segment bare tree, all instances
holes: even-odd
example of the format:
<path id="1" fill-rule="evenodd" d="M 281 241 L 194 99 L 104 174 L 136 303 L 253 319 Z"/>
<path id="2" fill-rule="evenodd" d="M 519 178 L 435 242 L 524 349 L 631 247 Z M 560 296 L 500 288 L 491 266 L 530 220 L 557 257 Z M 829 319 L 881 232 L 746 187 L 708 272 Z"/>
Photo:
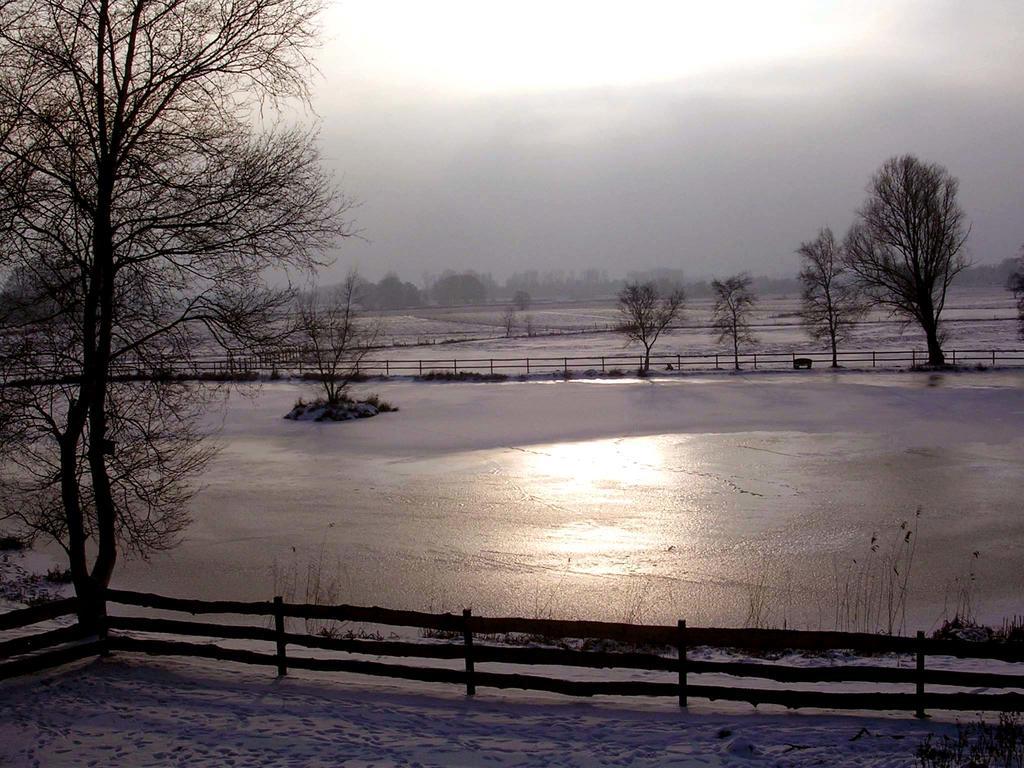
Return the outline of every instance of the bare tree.
<path id="1" fill-rule="evenodd" d="M 315 288 L 297 300 L 297 323 L 296 335 L 310 359 L 328 404 L 335 405 L 341 402 L 348 386 L 359 373 L 359 366 L 376 343 L 380 332 L 380 321 L 366 318 L 359 305 L 359 292 L 360 280 L 356 272 L 352 270 L 341 284 L 322 291 Z"/>
<path id="2" fill-rule="evenodd" d="M 506 337 L 511 337 L 515 328 L 517 321 L 517 314 L 514 306 L 509 306 L 503 314 L 501 320 L 503 328 L 504 328 Z"/>
<path id="3" fill-rule="evenodd" d="M 626 285 L 618 294 L 618 307 L 621 319 L 619 330 L 626 334 L 628 338 L 643 345 L 645 351 L 643 370 L 649 372 L 651 349 L 661 334 L 683 312 L 685 297 L 681 288 L 675 288 L 662 297 L 653 282 L 639 283 L 633 282 Z"/>
<path id="4" fill-rule="evenodd" d="M 926 335 L 929 365 L 943 365 L 941 317 L 949 287 L 955 277 L 970 264 L 964 250 L 969 231 L 964 211 L 957 202 L 958 182 L 942 165 L 925 163 L 911 154 L 889 159 L 873 177 L 868 187 L 868 196 L 858 213 L 859 220 L 848 233 L 845 244 L 847 263 L 870 298 L 877 304 L 887 307 L 895 314 L 919 324 Z"/>
<path id="5" fill-rule="evenodd" d="M 1008 277 L 1007 284 L 1007 289 L 1012 291 L 1017 302 L 1018 316 L 1018 334 L 1021 339 L 1024 339 L 1024 247 L 1022 247 L 1017 270 Z"/>
<path id="6" fill-rule="evenodd" d="M 843 260 L 842 246 L 837 244 L 831 229 L 827 227 L 820 231 L 816 239 L 801 244 L 797 252 L 802 258 L 803 265 L 799 274 L 802 290 L 801 321 L 814 341 L 828 340 L 832 355 L 832 367 L 838 367 L 837 352 L 838 344 L 847 339 L 856 323 L 862 318 L 865 311 L 865 304 L 858 288 L 850 279 L 851 275 Z"/>
<path id="7" fill-rule="evenodd" d="M 734 356 L 734 366 L 736 370 L 740 369 L 738 354 L 740 343 L 750 343 L 756 340 L 749 324 L 749 316 L 756 302 L 756 298 L 751 289 L 752 279 L 747 273 L 742 273 L 720 281 L 716 279 L 712 281 L 712 288 L 715 298 L 712 315 L 712 325 L 718 332 L 718 342 L 731 340 Z"/>
<path id="8" fill-rule="evenodd" d="M 524 311 L 528 309 L 531 303 L 531 299 L 530 295 L 527 291 L 520 289 L 515 292 L 512 300 L 512 304 L 515 309 L 519 311 Z"/>
<path id="9" fill-rule="evenodd" d="M 47 311 L 2 329 L 4 375 L 24 383 L 0 388 L 0 515 L 14 516 L 30 529 L 52 535 L 66 550 L 85 621 L 103 606 L 100 597 L 124 548 L 141 554 L 170 545 L 187 519 L 188 480 L 210 455 L 195 424 L 197 392 L 164 375 L 163 380 L 132 382 L 139 371 L 168 371 L 214 345 L 253 344 L 277 337 L 288 294 L 266 289 L 259 277 L 268 270 L 311 269 L 323 249 L 350 232 L 342 218 L 347 205 L 321 168 L 314 133 L 301 127 L 258 131 L 261 114 L 279 113 L 287 100 L 305 100 L 319 3 L 314 0 L 226 0 L 212 4 L 181 0 L 6 0 L 0 3 L 0 249 L 0 268 L 22 277 L 25 301 L 46 300 Z"/>

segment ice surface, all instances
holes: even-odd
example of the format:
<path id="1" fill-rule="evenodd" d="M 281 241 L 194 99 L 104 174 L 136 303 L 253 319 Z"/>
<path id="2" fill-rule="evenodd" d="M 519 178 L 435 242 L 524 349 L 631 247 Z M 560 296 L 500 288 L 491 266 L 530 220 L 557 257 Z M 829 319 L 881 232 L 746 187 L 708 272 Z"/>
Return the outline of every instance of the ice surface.
<path id="1" fill-rule="evenodd" d="M 921 506 L 906 629 L 930 629 L 955 600 L 957 583 L 975 572 L 973 605 L 980 618 L 993 620 L 1022 611 L 1024 522 L 1019 513 L 1019 493 L 1024 472 L 1024 372 L 935 375 L 905 373 L 843 374 L 813 373 L 709 376 L 657 381 L 478 384 L 370 383 L 364 386 L 400 406 L 401 412 L 358 421 L 322 424 L 285 421 L 281 417 L 308 388 L 286 383 L 265 385 L 255 399 L 233 398 L 225 413 L 221 452 L 193 506 L 195 520 L 180 548 L 144 563 L 121 563 L 115 578 L 117 585 L 207 597 L 266 598 L 313 562 L 330 578 L 335 600 L 437 610 L 472 606 L 477 613 L 663 622 L 686 617 L 693 625 L 745 623 L 753 596 L 765 597 L 764 623 L 833 628 L 835 581 L 866 555 L 872 532 L 886 545 Z"/>

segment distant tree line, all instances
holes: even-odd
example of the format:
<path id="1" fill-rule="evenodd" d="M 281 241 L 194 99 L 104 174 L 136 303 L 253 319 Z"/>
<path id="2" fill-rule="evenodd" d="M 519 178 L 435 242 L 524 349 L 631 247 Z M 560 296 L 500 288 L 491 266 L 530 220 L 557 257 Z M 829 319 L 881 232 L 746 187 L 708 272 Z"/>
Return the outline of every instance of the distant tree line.
<path id="1" fill-rule="evenodd" d="M 419 284 L 405 280 L 392 271 L 378 282 L 363 279 L 360 288 L 361 303 L 366 309 L 385 310 L 408 309 L 433 305 L 448 306 L 509 303 L 522 313 L 534 301 L 607 299 L 616 297 L 626 285 L 652 283 L 663 294 L 681 285 L 690 299 L 713 299 L 716 295 L 714 280 L 684 280 L 682 269 L 660 268 L 651 270 L 627 272 L 625 277 L 610 278 L 605 271 L 587 270 L 581 273 L 558 271 L 541 272 L 534 270 L 511 274 L 502 284 L 486 273 L 445 271 L 438 275 L 425 275 Z M 1018 258 L 1008 258 L 999 263 L 968 266 L 958 275 L 957 284 L 962 287 L 1005 287 L 1018 267 Z M 798 277 L 776 277 L 748 274 L 751 290 L 758 295 L 799 296 L 804 292 L 804 282 Z"/>

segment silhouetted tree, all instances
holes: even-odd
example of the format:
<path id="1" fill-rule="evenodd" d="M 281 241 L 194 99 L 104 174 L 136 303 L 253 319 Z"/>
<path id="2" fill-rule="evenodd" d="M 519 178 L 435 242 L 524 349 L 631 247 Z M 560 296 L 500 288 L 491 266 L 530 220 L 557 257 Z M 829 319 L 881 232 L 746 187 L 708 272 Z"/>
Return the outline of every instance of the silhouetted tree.
<path id="1" fill-rule="evenodd" d="M 970 264 L 963 250 L 969 233 L 964 212 L 957 202 L 958 182 L 943 166 L 923 162 L 911 154 L 889 159 L 873 177 L 868 187 L 868 197 L 858 212 L 858 220 L 850 230 L 845 243 L 847 263 L 870 298 L 895 313 L 918 323 L 925 333 L 930 365 L 944 365 L 940 321 L 949 287 L 955 277 Z"/>
<path id="2" fill-rule="evenodd" d="M 335 405 L 342 401 L 347 387 L 358 374 L 360 365 L 375 344 L 380 332 L 380 321 L 366 317 L 359 307 L 359 291 L 361 282 L 356 272 L 352 270 L 341 284 L 325 290 L 314 289 L 297 299 L 296 305 L 298 322 L 295 334 L 305 353 L 314 367 L 314 372 L 329 404 Z"/>
<path id="3" fill-rule="evenodd" d="M 447 274 L 443 276 L 434 283 L 431 289 L 432 296 L 437 303 L 444 305 L 467 304 L 480 304 L 487 298 L 487 289 L 480 277 L 471 272 L 458 274 Z"/>
<path id="4" fill-rule="evenodd" d="M 512 305 L 505 310 L 502 316 L 502 325 L 505 331 L 506 337 L 511 337 L 515 328 L 517 319 L 517 314 L 515 308 Z"/>
<path id="5" fill-rule="evenodd" d="M 681 288 L 674 288 L 663 296 L 652 282 L 627 284 L 618 295 L 618 307 L 621 320 L 619 330 L 626 334 L 628 338 L 642 344 L 645 350 L 643 370 L 649 371 L 651 349 L 663 331 L 680 316 L 684 306 L 685 297 Z"/>
<path id="6" fill-rule="evenodd" d="M 519 289 L 515 293 L 512 300 L 512 304 L 515 309 L 519 311 L 524 311 L 529 308 L 531 301 L 531 296 L 527 291 Z"/>
<path id="7" fill-rule="evenodd" d="M 825 340 L 829 341 L 832 357 L 832 367 L 838 367 L 837 352 L 838 344 L 848 338 L 850 332 L 865 312 L 865 304 L 858 288 L 851 280 L 850 271 L 843 261 L 842 246 L 837 244 L 830 228 L 823 228 L 814 240 L 802 243 L 797 252 L 802 257 L 802 266 L 799 276 L 802 288 L 801 320 L 811 337 L 816 341 Z"/>
<path id="8" fill-rule="evenodd" d="M 202 392 L 167 379 L 134 383 L 120 380 L 125 372 L 166 368 L 215 345 L 257 344 L 277 335 L 290 295 L 267 289 L 259 277 L 270 270 L 312 269 L 321 251 L 349 232 L 341 216 L 347 205 L 321 167 L 314 133 L 302 128 L 258 131 L 260 108 L 306 98 L 319 3 L 314 0 L 225 0 L 215 3 L 132 0 L 4 0 L 0 10 L 0 267 L 22 275 L 26 301 L 49 296 L 53 310 L 1 331 L 0 374 L 30 373 L 46 383 L 0 388 L 0 513 L 55 538 L 66 549 L 77 594 L 88 607 L 110 580 L 121 547 L 143 553 L 171 545 L 187 520 L 188 480 L 210 455 L 195 422 Z"/>
<path id="9" fill-rule="evenodd" d="M 422 302 L 419 290 L 414 284 L 402 281 L 393 273 L 389 273 L 377 283 L 364 286 L 364 302 L 368 305 L 380 309 L 402 309 L 420 306 Z"/>
<path id="10" fill-rule="evenodd" d="M 1018 334 L 1021 339 L 1024 339 L 1024 247 L 1022 247 L 1020 256 L 1018 260 L 1018 269 L 1007 279 L 1007 289 L 1013 292 L 1017 303 L 1018 317 Z"/>
<path id="11" fill-rule="evenodd" d="M 718 342 L 729 340 L 732 344 L 734 355 L 734 368 L 739 370 L 738 352 L 740 343 L 749 343 L 754 341 L 755 337 L 749 324 L 749 316 L 757 300 L 751 290 L 752 278 L 746 273 L 742 273 L 721 281 L 716 279 L 712 281 L 712 288 L 715 298 L 712 315 L 712 325 L 718 332 Z"/>

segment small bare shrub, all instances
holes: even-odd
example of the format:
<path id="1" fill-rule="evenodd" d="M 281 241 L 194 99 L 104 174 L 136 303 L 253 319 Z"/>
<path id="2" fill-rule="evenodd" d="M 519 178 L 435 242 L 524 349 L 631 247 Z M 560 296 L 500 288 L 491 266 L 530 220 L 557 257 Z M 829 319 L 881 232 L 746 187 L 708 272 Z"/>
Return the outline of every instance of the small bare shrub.
<path id="1" fill-rule="evenodd" d="M 923 768 L 1024 768 L 1024 728 L 1021 724 L 1019 713 L 1002 713 L 996 725 L 982 721 L 965 725 L 958 724 L 956 737 L 943 735 L 940 740 L 931 735 L 916 748 L 917 764 Z"/>
<path id="2" fill-rule="evenodd" d="M 0 538 L 0 551 L 20 551 L 26 549 L 26 542 L 22 539 L 13 535 L 2 535 Z"/>
<path id="3" fill-rule="evenodd" d="M 833 571 L 834 627 L 837 631 L 858 632 L 879 632 L 891 635 L 904 633 L 906 622 L 906 612 L 910 578 L 915 553 L 917 536 L 913 526 L 919 523 L 921 512 L 918 508 L 912 525 L 910 520 L 903 521 L 885 543 L 877 533 L 872 534 L 867 553 L 854 559 L 843 568 L 836 564 Z"/>
<path id="4" fill-rule="evenodd" d="M 45 576 L 46 581 L 55 584 L 68 584 L 72 583 L 72 574 L 69 568 L 65 568 L 55 567 L 48 570 Z"/>

